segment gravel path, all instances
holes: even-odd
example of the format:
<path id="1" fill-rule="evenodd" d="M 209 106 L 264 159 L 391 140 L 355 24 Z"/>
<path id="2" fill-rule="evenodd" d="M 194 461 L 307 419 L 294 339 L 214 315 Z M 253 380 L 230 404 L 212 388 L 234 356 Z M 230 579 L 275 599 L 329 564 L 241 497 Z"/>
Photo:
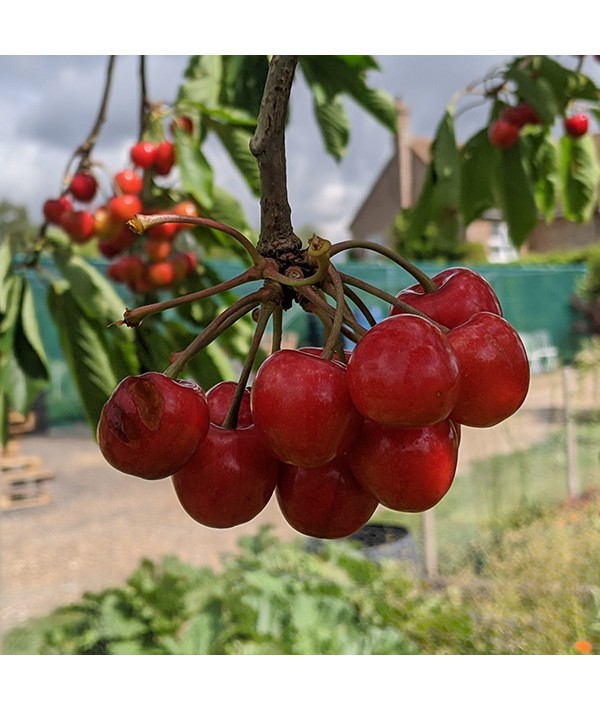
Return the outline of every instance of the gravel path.
<path id="1" fill-rule="evenodd" d="M 96 591 L 122 583 L 145 557 L 157 560 L 167 554 L 175 554 L 191 564 L 218 566 L 224 553 L 235 551 L 238 537 L 252 532 L 265 523 L 272 524 L 279 538 L 289 539 L 296 535 L 281 517 L 274 499 L 254 521 L 234 529 L 214 530 L 199 525 L 190 519 L 180 507 L 169 480 L 146 482 L 115 471 L 104 461 L 86 426 L 53 429 L 46 435 L 27 435 L 21 439 L 21 453 L 41 456 L 45 468 L 56 476 L 51 486 L 52 498 L 50 504 L 28 509 L 0 512 L 0 632 L 31 617 L 46 614 L 57 606 L 78 600 L 84 591 Z M 564 396 L 559 372 L 535 377 L 525 405 L 513 418 L 490 430 L 463 429 L 458 475 L 464 474 L 473 460 L 527 446 L 547 438 L 559 425 Z M 594 404 L 598 389 L 574 384 L 577 407 Z"/>

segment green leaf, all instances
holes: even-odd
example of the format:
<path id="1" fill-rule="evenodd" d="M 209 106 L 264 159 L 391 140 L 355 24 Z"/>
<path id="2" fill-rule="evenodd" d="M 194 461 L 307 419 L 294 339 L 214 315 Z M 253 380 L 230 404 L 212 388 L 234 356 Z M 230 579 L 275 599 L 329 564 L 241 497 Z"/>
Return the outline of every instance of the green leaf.
<path id="1" fill-rule="evenodd" d="M 371 69 L 380 70 L 380 66 L 376 60 L 370 55 L 338 55 L 338 58 L 350 67 L 357 71 L 362 71 Z"/>
<path id="2" fill-rule="evenodd" d="M 12 264 L 12 253 L 8 239 L 4 239 L 0 241 L 0 314 L 4 314 L 7 309 L 7 286 Z"/>
<path id="3" fill-rule="evenodd" d="M 5 310 L 0 321 L 0 354 L 10 352 L 13 347 L 14 331 L 19 317 L 22 295 L 25 283 L 25 278 L 21 275 L 12 274 L 8 276 L 4 285 L 5 301 Z"/>
<path id="4" fill-rule="evenodd" d="M 532 69 L 544 77 L 545 81 L 549 83 L 558 106 L 558 112 L 562 114 L 572 100 L 581 99 L 596 102 L 598 98 L 598 88 L 589 76 L 569 69 L 550 57 L 543 55 L 532 58 Z"/>
<path id="5" fill-rule="evenodd" d="M 257 240 L 246 220 L 243 208 L 237 199 L 225 190 L 215 186 L 212 206 L 207 212 L 206 216 L 214 220 L 228 225 L 238 230 L 255 244 Z M 194 234 L 199 244 L 209 253 L 216 247 L 220 250 L 226 249 L 228 258 L 234 256 L 249 265 L 251 260 L 245 248 L 231 237 L 217 230 L 196 228 Z"/>
<path id="6" fill-rule="evenodd" d="M 257 163 L 255 158 L 250 151 L 249 144 L 253 134 L 253 131 L 240 127 L 231 126 L 210 121 L 209 127 L 214 131 L 229 154 L 234 163 L 240 171 L 254 195 L 258 197 L 260 194 L 260 176 Z"/>
<path id="7" fill-rule="evenodd" d="M 103 344 L 103 348 L 112 365 L 112 370 L 118 383 L 125 376 L 138 371 L 139 363 L 136 353 L 134 329 L 113 325 L 123 317 L 126 305 L 112 285 L 98 270 L 79 256 L 58 251 L 54 255 L 57 266 L 69 284 L 72 297 L 91 325 L 96 329 Z"/>
<path id="8" fill-rule="evenodd" d="M 514 65 L 507 73 L 507 78 L 511 79 L 516 83 L 518 92 L 523 99 L 529 103 L 543 122 L 548 124 L 552 124 L 560 109 L 551 84 L 544 76 L 534 76 L 531 71 L 526 71 L 521 69 Z"/>
<path id="9" fill-rule="evenodd" d="M 49 365 L 42 341 L 37 320 L 32 292 L 29 283 L 25 281 L 23 285 L 20 309 L 14 335 L 14 351 L 19 366 L 27 377 L 48 382 L 49 377 Z"/>
<path id="10" fill-rule="evenodd" d="M 176 135 L 176 148 L 177 162 L 180 172 L 183 189 L 193 196 L 205 210 L 209 210 L 213 205 L 214 177 L 213 170 L 196 140 L 184 132 L 178 131 Z"/>
<path id="11" fill-rule="evenodd" d="M 85 414 L 91 427 L 95 430 L 103 406 L 109 398 L 119 381 L 106 348 L 106 331 L 98 326 L 81 307 L 71 288 L 63 282 L 55 282 L 48 291 L 48 302 L 51 314 L 57 328 L 62 351 L 81 400 Z"/>
<path id="12" fill-rule="evenodd" d="M 453 115 L 451 111 L 447 110 L 439 124 L 432 144 L 431 153 L 432 157 L 431 166 L 432 173 L 431 178 L 434 187 L 433 210 L 457 209 L 460 201 L 460 152 L 457 145 L 455 136 Z"/>
<path id="13" fill-rule="evenodd" d="M 524 160 L 522 148 L 520 142 L 510 148 L 500 151 L 498 171 L 495 175 L 494 188 L 497 203 L 502 211 L 503 217 L 507 224 L 511 240 L 516 247 L 520 247 L 525 241 L 537 223 L 538 216 L 534 193 L 534 188 Z"/>
<path id="14" fill-rule="evenodd" d="M 48 386 L 49 376 L 48 363 L 39 333 L 30 284 L 23 275 L 10 273 L 5 282 L 6 311 L 0 319 L 0 393 L 4 393 L 9 407 L 25 415 L 29 412 L 37 396 Z"/>
<path id="15" fill-rule="evenodd" d="M 331 135 L 335 128 L 334 112 L 325 112 L 318 107 L 327 96 L 331 102 L 338 96 L 348 95 L 363 109 L 392 132 L 396 132 L 396 111 L 392 97 L 382 90 L 369 87 L 366 82 L 366 69 L 378 68 L 375 62 L 366 56 L 353 57 L 330 55 L 301 56 L 299 64 L 309 86 L 314 93 L 313 98 L 317 119 L 328 151 L 332 148 L 338 152 L 332 154 L 335 158 L 340 158 L 341 127 L 346 119 L 342 116 L 337 117 L 340 124 L 337 130 L 338 136 L 336 141 L 331 141 Z M 327 123 L 321 124 L 321 118 L 325 118 Z M 337 102 L 337 111 L 342 104 Z"/>
<path id="16" fill-rule="evenodd" d="M 133 615 L 133 611 L 125 590 L 107 590 L 99 604 L 98 613 L 98 629 L 100 637 L 106 640 L 118 640 L 135 639 L 147 631 L 147 626 Z"/>
<path id="17" fill-rule="evenodd" d="M 431 159 L 420 195 L 414 208 L 409 214 L 409 221 L 403 239 L 411 242 L 426 239 L 427 232 L 433 232 L 434 242 L 450 244 L 457 242 L 461 223 L 459 218 L 461 169 L 460 153 L 455 141 L 453 118 L 452 114 L 448 109 L 438 126 L 431 150 Z"/>
<path id="18" fill-rule="evenodd" d="M 320 127 L 327 151 L 338 160 L 344 156 L 350 133 L 350 124 L 344 106 L 342 98 L 338 96 L 328 97 L 319 85 L 313 83 L 312 88 L 316 117 Z"/>
<path id="19" fill-rule="evenodd" d="M 227 337 L 226 331 L 218 340 L 214 341 L 192 358 L 187 364 L 184 372 L 186 377 L 190 377 L 198 383 L 203 389 L 207 390 L 215 384 L 223 380 L 236 380 L 236 373 L 232 366 L 230 357 L 221 344 Z M 173 350 L 183 350 L 195 336 L 178 322 L 172 321 L 166 324 L 166 340 L 171 346 Z"/>
<path id="20" fill-rule="evenodd" d="M 224 55 L 222 59 L 223 63 L 223 73 L 221 87 L 220 104 L 229 107 L 236 107 L 244 110 L 250 115 L 256 118 L 259 111 L 269 66 L 269 58 L 265 55 Z"/>
<path id="21" fill-rule="evenodd" d="M 460 208 L 466 226 L 482 215 L 482 213 L 494 206 L 494 174 L 498 164 L 498 153 L 489 141 L 487 127 L 474 135 L 466 142 L 461 151 L 461 191 Z"/>
<path id="22" fill-rule="evenodd" d="M 177 654 L 202 655 L 211 654 L 213 645 L 216 640 L 223 630 L 223 618 L 208 611 L 203 611 L 191 618 L 184 626 L 180 636 L 177 640 L 165 639 L 165 645 L 169 654 Z"/>
<path id="23" fill-rule="evenodd" d="M 189 104 L 205 104 L 211 106 L 218 106 L 219 100 L 223 70 L 223 58 L 219 55 L 201 55 L 192 57 L 184 73 L 184 82 L 180 87 L 176 103 Z"/>
<path id="24" fill-rule="evenodd" d="M 579 138 L 573 138 L 567 134 L 561 137 L 559 147 L 559 163 L 562 209 L 565 217 L 569 220 L 582 223 L 591 220 L 598 198 L 597 194 L 599 177 L 599 168 L 593 137 L 587 134 Z"/>
<path id="25" fill-rule="evenodd" d="M 349 139 L 349 124 L 341 94 L 332 86 L 323 83 L 318 75 L 312 74 L 310 66 L 305 66 L 304 71 L 312 96 L 315 114 L 327 152 L 337 160 L 343 158 Z"/>
<path id="26" fill-rule="evenodd" d="M 55 263 L 64 277 L 69 283 L 72 290 L 72 297 L 77 300 L 80 307 L 89 317 L 106 326 L 121 319 L 126 308 L 125 304 L 111 283 L 94 267 L 84 259 L 74 254 L 58 250 L 54 254 Z"/>
<path id="27" fill-rule="evenodd" d="M 558 174 L 558 153 L 556 144 L 548 131 L 538 131 L 523 137 L 528 153 L 530 168 L 534 185 L 534 191 L 535 201 L 539 211 L 543 214 L 548 223 L 555 217 L 559 181 Z"/>
<path id="28" fill-rule="evenodd" d="M 0 389 L 0 443 L 4 448 L 8 442 L 9 436 L 9 404 L 7 395 Z"/>
<path id="29" fill-rule="evenodd" d="M 199 108 L 204 117 L 208 118 L 212 121 L 232 126 L 251 128 L 254 131 L 257 121 L 256 115 L 252 115 L 246 110 L 232 106 L 227 106 L 223 105 L 215 107 L 200 105 Z"/>

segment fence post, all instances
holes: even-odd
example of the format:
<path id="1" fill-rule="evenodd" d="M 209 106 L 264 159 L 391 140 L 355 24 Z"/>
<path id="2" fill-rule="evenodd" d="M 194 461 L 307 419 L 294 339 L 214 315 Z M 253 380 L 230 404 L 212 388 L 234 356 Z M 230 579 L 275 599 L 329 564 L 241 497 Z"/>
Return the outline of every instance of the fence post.
<path id="1" fill-rule="evenodd" d="M 571 391 L 572 375 L 573 371 L 572 367 L 565 365 L 562 369 L 562 378 L 563 392 L 564 412 L 566 423 L 567 485 L 567 489 L 569 497 L 578 497 L 581 492 L 580 482 L 577 467 L 577 452 L 576 429 L 572 408 Z"/>
<path id="2" fill-rule="evenodd" d="M 422 513 L 424 546 L 424 558 L 426 575 L 429 579 L 437 577 L 438 573 L 437 543 L 435 525 L 435 514 L 433 508 Z"/>

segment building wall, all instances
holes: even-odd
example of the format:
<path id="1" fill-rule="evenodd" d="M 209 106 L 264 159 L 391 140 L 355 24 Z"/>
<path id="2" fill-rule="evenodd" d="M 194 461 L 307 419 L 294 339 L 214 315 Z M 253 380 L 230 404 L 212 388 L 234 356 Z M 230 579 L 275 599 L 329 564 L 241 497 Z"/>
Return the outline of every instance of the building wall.
<path id="1" fill-rule="evenodd" d="M 534 228 L 527 241 L 527 251 L 544 253 L 553 250 L 570 250 L 585 247 L 600 239 L 600 218 L 597 213 L 589 224 L 575 224 L 563 218 L 557 218 L 551 224 L 541 223 Z"/>
<path id="2" fill-rule="evenodd" d="M 466 229 L 466 241 L 480 244 L 487 248 L 490 236 L 490 222 L 487 220 L 478 219 L 469 224 Z"/>

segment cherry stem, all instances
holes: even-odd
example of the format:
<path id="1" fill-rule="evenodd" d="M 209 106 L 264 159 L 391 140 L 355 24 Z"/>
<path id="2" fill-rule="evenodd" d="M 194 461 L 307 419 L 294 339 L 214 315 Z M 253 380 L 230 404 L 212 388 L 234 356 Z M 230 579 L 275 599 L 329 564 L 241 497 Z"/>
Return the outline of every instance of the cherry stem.
<path id="1" fill-rule="evenodd" d="M 358 248 L 370 250 L 378 253 L 386 257 L 400 266 L 418 281 L 425 291 L 429 293 L 437 290 L 437 286 L 430 277 L 417 267 L 409 260 L 386 247 L 373 242 L 358 240 L 347 240 L 336 244 L 331 247 L 330 254 L 331 257 L 345 250 Z"/>
<path id="2" fill-rule="evenodd" d="M 127 309 L 124 314 L 123 320 L 116 323 L 119 325 L 124 324 L 131 327 L 139 326 L 143 319 L 149 316 L 157 314 L 176 307 L 212 296 L 252 281 L 257 280 L 262 277 L 259 271 L 254 265 L 244 272 L 230 279 L 199 291 L 190 293 L 164 301 L 145 305 L 132 309 Z"/>
<path id="3" fill-rule="evenodd" d="M 245 359 L 232 401 L 232 402 L 222 426 L 227 429 L 235 429 L 237 425 L 239 413 L 243 395 L 257 355 L 262 339 L 270 318 L 276 306 L 273 302 L 267 302 L 260 306 L 259 314 L 257 323 L 251 344 L 247 355 Z"/>
<path id="4" fill-rule="evenodd" d="M 178 355 L 176 359 L 164 372 L 167 377 L 176 378 L 191 358 L 207 346 L 229 327 L 243 316 L 251 311 L 260 303 L 268 300 L 272 295 L 272 291 L 264 286 L 256 291 L 242 298 L 230 306 L 221 313 Z"/>
<path id="5" fill-rule="evenodd" d="M 61 197 L 69 192 L 69 175 L 72 163 L 79 157 L 79 162 L 76 171 L 89 165 L 90 161 L 90 155 L 97 141 L 102 126 L 106 119 L 108 105 L 114 70 L 115 55 L 110 55 L 108 64 L 103 95 L 100 106 L 93 128 L 85 141 L 78 147 L 70 158 L 63 174 Z M 47 231 L 49 223 L 45 220 L 40 227 L 37 237 L 27 261 L 27 266 L 31 268 L 37 268 L 40 259 L 47 242 Z"/>
<path id="6" fill-rule="evenodd" d="M 319 295 L 313 287 L 303 287 L 298 290 L 301 295 L 313 305 L 312 309 L 305 308 L 305 310 L 309 310 L 315 313 L 321 317 L 321 314 L 327 318 L 329 323 L 332 323 L 335 317 L 336 311 L 324 298 Z M 367 329 L 363 328 L 354 318 L 351 314 L 344 316 L 344 320 L 351 328 L 360 337 L 366 333 Z"/>
<path id="7" fill-rule="evenodd" d="M 257 266 L 264 261 L 254 245 L 241 233 L 233 227 L 208 218 L 197 217 L 174 214 L 161 213 L 152 215 L 136 214 L 132 219 L 127 222 L 128 227 L 137 234 L 141 234 L 150 227 L 159 224 L 175 222 L 215 229 L 224 233 L 232 237 L 245 248 L 252 260 L 253 264 Z"/>
<path id="8" fill-rule="evenodd" d="M 69 161 L 65 174 L 65 186 L 63 194 L 68 190 L 67 179 L 70 167 L 74 160 L 79 157 L 78 170 L 82 168 L 88 167 L 90 155 L 97 141 L 102 126 L 106 120 L 107 114 L 108 104 L 112 83 L 114 71 L 115 55 L 110 55 L 108 64 L 103 94 L 97 116 L 94 124 L 87 138 L 75 151 Z"/>
<path id="9" fill-rule="evenodd" d="M 283 308 L 279 305 L 273 310 L 273 323 L 272 346 L 272 352 L 280 350 L 282 341 L 283 329 Z"/>
<path id="10" fill-rule="evenodd" d="M 333 286 L 333 296 L 336 302 L 335 312 L 331 328 L 323 349 L 322 356 L 327 359 L 331 359 L 336 348 L 336 345 L 339 341 L 341 328 L 345 318 L 351 315 L 344 298 L 344 287 L 338 271 L 332 265 L 327 272 Z"/>
<path id="11" fill-rule="evenodd" d="M 138 140 L 142 140 L 147 127 L 149 106 L 146 77 L 146 69 L 145 56 L 140 54 L 139 61 L 140 98 L 139 131 Z"/>
<path id="12" fill-rule="evenodd" d="M 378 297 L 396 307 L 400 309 L 403 313 L 407 313 L 420 316 L 425 318 L 446 333 L 449 329 L 435 321 L 427 315 L 386 292 L 364 281 L 350 275 L 340 272 L 341 279 L 345 283 L 361 289 Z"/>
<path id="13" fill-rule="evenodd" d="M 344 284 L 344 293 L 359 309 L 371 327 L 376 325 L 377 321 L 363 300 L 346 284 Z"/>

